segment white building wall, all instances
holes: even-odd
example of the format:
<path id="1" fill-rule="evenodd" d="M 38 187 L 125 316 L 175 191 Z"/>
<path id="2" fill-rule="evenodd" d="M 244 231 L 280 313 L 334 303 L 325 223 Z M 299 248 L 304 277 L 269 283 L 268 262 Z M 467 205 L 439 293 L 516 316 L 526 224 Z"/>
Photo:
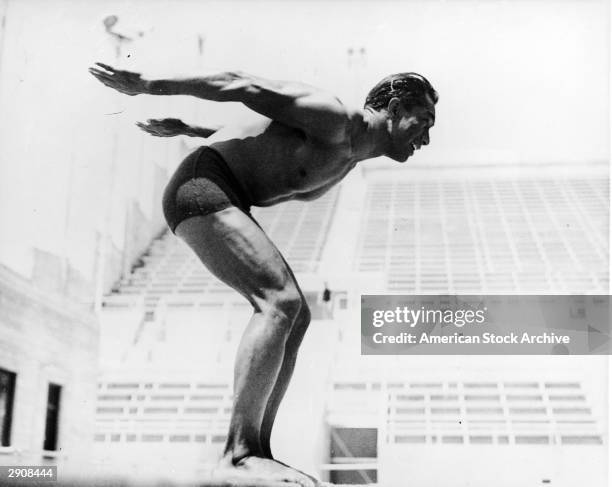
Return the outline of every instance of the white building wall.
<path id="1" fill-rule="evenodd" d="M 93 316 L 50 294 L 39 290 L 23 278 L 4 267 L 0 267 L 0 367 L 16 374 L 16 379 L 11 438 L 11 446 L 0 449 L 0 457 L 4 465 L 14 464 L 29 465 L 58 464 L 63 476 L 81 472 L 83 463 L 91 461 L 91 449 L 93 442 L 93 426 L 95 403 L 95 385 L 98 345 L 98 328 Z M 61 386 L 60 410 L 57 451 L 43 451 L 48 387 L 50 382 Z"/>

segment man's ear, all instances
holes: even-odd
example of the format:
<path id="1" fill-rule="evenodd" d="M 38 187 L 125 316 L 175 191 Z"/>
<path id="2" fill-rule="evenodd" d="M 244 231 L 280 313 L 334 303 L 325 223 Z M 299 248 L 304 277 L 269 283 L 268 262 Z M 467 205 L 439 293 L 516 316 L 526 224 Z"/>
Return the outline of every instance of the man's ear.
<path id="1" fill-rule="evenodd" d="M 399 114 L 400 108 L 401 102 L 400 104 L 400 99 L 396 97 L 392 97 L 389 101 L 387 108 L 388 113 L 393 117 L 391 118 L 397 118 Z"/>

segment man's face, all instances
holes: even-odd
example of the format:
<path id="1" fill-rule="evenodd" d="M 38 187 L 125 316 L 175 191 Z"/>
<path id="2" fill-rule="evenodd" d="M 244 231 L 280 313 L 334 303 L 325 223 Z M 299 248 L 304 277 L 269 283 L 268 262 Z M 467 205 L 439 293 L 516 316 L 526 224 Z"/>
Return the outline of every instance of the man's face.
<path id="1" fill-rule="evenodd" d="M 404 162 L 423 146 L 429 144 L 429 129 L 435 124 L 435 105 L 431 103 L 413 106 L 407 109 L 399 102 L 389 106 L 389 120 L 391 144 L 391 149 L 387 155 L 398 162 Z"/>

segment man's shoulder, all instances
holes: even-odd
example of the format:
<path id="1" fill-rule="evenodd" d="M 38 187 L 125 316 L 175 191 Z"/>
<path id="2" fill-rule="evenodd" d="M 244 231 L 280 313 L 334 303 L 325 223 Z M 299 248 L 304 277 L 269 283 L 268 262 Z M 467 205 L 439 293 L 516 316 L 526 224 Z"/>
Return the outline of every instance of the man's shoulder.
<path id="1" fill-rule="evenodd" d="M 351 111 L 336 95 L 321 91 L 312 94 L 305 99 L 301 100 L 300 104 L 307 110 L 312 118 L 309 125 L 312 130 L 312 134 L 323 141 L 335 143 L 340 142 L 346 137 L 347 129 L 349 127 L 351 118 Z"/>

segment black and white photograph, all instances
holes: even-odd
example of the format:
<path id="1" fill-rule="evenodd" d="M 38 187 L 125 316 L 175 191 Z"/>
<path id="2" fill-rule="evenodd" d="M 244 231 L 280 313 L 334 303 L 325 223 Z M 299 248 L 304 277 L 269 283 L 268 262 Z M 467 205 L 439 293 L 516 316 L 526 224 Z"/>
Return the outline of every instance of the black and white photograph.
<path id="1" fill-rule="evenodd" d="M 610 299 L 611 5 L 603 0 L 0 0 L 0 485 L 82 487 L 323 487 L 365 485 L 376 487 L 606 487 L 611 484 L 610 419 L 611 336 Z"/>

